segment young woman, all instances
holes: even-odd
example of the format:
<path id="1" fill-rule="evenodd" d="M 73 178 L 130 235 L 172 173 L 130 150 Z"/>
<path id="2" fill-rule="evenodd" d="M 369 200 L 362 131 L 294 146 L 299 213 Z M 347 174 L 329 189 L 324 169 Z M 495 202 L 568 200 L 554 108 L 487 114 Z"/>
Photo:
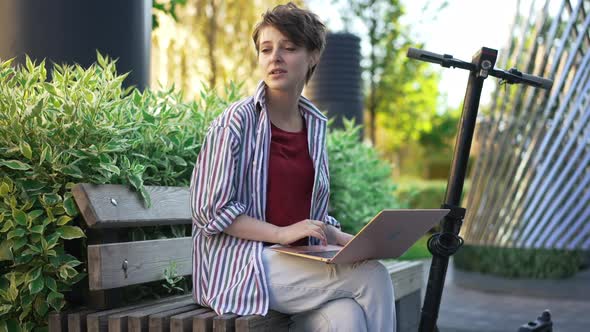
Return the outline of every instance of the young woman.
<path id="1" fill-rule="evenodd" d="M 230 312 L 242 315 L 255 314 L 265 315 L 269 309 L 293 315 L 292 329 L 308 331 L 312 330 L 391 331 L 395 329 L 395 316 L 393 287 L 387 270 L 378 261 L 366 261 L 361 263 L 334 265 L 281 254 L 265 248 L 270 244 L 346 244 L 353 236 L 341 231 L 339 223 L 328 214 L 329 188 L 328 156 L 326 150 L 326 118 L 311 102 L 301 95 L 304 86 L 313 74 L 325 45 L 325 27 L 315 14 L 290 4 L 278 6 L 264 14 L 253 33 L 261 80 L 254 95 L 231 105 L 211 125 L 193 171 L 190 188 L 193 223 L 193 295 L 196 302 L 212 308 L 219 314 Z"/>

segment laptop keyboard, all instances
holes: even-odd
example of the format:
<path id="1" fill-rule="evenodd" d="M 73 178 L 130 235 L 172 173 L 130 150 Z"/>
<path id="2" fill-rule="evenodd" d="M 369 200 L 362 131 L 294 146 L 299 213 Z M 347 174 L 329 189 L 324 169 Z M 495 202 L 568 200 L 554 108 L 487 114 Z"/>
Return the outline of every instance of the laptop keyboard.
<path id="1" fill-rule="evenodd" d="M 339 251 L 340 250 L 334 250 L 332 251 L 311 252 L 301 252 L 307 255 L 318 257 L 327 258 L 331 258 L 335 256 Z"/>

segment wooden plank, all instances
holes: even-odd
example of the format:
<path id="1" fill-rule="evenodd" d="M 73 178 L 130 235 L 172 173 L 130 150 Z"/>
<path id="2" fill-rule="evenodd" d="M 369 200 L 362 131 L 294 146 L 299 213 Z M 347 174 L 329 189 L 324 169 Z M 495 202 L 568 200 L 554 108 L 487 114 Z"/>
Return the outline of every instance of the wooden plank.
<path id="1" fill-rule="evenodd" d="M 192 241 L 189 237 L 156 240 L 105 244 L 88 246 L 88 259 L 89 289 L 94 290 L 101 290 L 148 282 L 163 279 L 163 270 L 169 266 L 172 261 L 176 262 L 176 270 L 179 275 L 192 275 Z M 122 268 L 125 261 L 127 265 L 127 272 Z"/>
<path id="2" fill-rule="evenodd" d="M 422 288 L 423 276 L 423 265 L 421 262 L 399 261 L 381 261 L 389 271 L 394 286 L 395 294 L 395 299 L 398 300 L 413 292 Z"/>
<path id="3" fill-rule="evenodd" d="M 150 306 L 156 304 L 162 304 L 170 302 L 179 301 L 186 299 L 191 297 L 190 293 L 189 295 L 183 295 L 164 298 L 158 300 L 145 302 L 137 304 L 119 308 L 112 309 L 104 311 L 95 312 L 87 315 L 87 328 L 88 332 L 104 332 L 108 330 L 108 321 L 109 315 L 117 314 L 122 312 Z"/>
<path id="4" fill-rule="evenodd" d="M 183 224 L 191 224 L 191 218 L 188 187 L 145 186 L 147 192 L 151 195 L 152 207 L 146 209 L 140 195 L 126 186 L 105 184 L 101 185 L 84 184 L 76 184 L 72 189 L 74 198 L 89 228 L 112 228 Z"/>
<path id="5" fill-rule="evenodd" d="M 154 305 L 149 307 L 139 309 L 131 312 L 126 313 L 128 330 L 132 332 L 147 331 L 148 329 L 148 319 L 150 315 L 166 311 L 175 309 L 189 305 L 194 303 L 192 297 L 181 301 L 176 301 L 171 303 Z M 109 316 L 109 324 L 111 319 Z"/>
<path id="6" fill-rule="evenodd" d="M 123 306 L 123 293 L 120 289 L 98 290 L 90 290 L 88 286 L 90 282 L 89 283 L 90 276 L 87 276 L 84 280 L 76 285 L 84 284 L 82 291 L 85 305 L 90 308 L 106 310 L 111 308 Z M 128 242 L 128 236 L 126 230 L 120 229 L 121 230 L 91 229 L 86 229 L 87 243 L 85 246 L 87 252 L 87 246 L 111 243 Z M 96 263 L 98 261 L 95 257 L 91 259 L 86 259 L 89 265 Z M 89 269 L 94 269 L 97 267 L 93 266 Z"/>
<path id="7" fill-rule="evenodd" d="M 170 326 L 171 332 L 191 332 L 193 325 L 193 318 L 198 315 L 212 311 L 208 308 L 201 308 L 194 310 L 176 315 L 171 317 L 170 322 Z"/>
<path id="8" fill-rule="evenodd" d="M 195 303 L 177 308 L 150 315 L 148 325 L 150 332 L 166 332 L 170 331 L 171 327 L 171 317 L 175 316 L 175 315 L 187 312 L 192 312 L 199 309 L 205 309 Z"/>
<path id="9" fill-rule="evenodd" d="M 51 312 L 48 316 L 48 331 L 51 332 L 66 332 L 67 330 L 67 316 L 68 315 L 63 312 Z"/>
<path id="10" fill-rule="evenodd" d="M 235 327 L 235 321 L 239 316 L 235 314 L 231 313 L 228 313 L 223 315 L 215 317 L 213 320 L 213 331 L 218 332 L 233 332 Z"/>
<path id="11" fill-rule="evenodd" d="M 87 332 L 87 322 L 86 318 L 88 314 L 97 312 L 97 309 L 85 309 L 78 312 L 67 314 L 67 330 L 70 332 Z"/>
<path id="12" fill-rule="evenodd" d="M 204 313 L 193 317 L 193 332 L 209 332 L 213 331 L 213 318 L 217 316 L 217 314 L 213 311 L 209 311 L 211 312 Z"/>
<path id="13" fill-rule="evenodd" d="M 248 332 L 252 331 L 267 332 L 272 332 L 276 331 L 281 332 L 285 332 L 289 330 L 290 316 L 285 314 L 270 310 L 266 316 L 254 315 L 243 316 L 236 319 L 235 326 L 235 332 Z"/>

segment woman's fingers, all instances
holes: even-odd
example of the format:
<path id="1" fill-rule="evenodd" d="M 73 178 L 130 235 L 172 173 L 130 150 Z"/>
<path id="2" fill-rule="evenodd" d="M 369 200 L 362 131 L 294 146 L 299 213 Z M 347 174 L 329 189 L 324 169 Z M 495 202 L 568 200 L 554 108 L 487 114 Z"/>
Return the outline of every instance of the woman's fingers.
<path id="1" fill-rule="evenodd" d="M 322 243 L 327 243 L 327 241 L 324 234 L 320 231 L 318 231 L 312 230 L 309 235 L 310 236 L 316 237 L 316 238 L 320 239 Z"/>

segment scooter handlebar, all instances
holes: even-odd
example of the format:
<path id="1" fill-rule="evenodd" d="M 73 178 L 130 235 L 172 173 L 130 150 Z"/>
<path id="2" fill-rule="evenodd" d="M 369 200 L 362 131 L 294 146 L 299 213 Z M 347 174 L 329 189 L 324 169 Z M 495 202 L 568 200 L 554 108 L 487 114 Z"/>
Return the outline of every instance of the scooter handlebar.
<path id="1" fill-rule="evenodd" d="M 550 90 L 553 84 L 553 80 L 533 75 L 522 73 L 521 74 L 523 82 L 537 86 L 547 90 Z"/>
<path id="2" fill-rule="evenodd" d="M 441 64 L 444 58 L 443 55 L 442 55 L 435 53 L 414 48 L 409 48 L 407 52 L 407 57 L 415 59 L 420 60 L 426 61 L 434 63 Z"/>

